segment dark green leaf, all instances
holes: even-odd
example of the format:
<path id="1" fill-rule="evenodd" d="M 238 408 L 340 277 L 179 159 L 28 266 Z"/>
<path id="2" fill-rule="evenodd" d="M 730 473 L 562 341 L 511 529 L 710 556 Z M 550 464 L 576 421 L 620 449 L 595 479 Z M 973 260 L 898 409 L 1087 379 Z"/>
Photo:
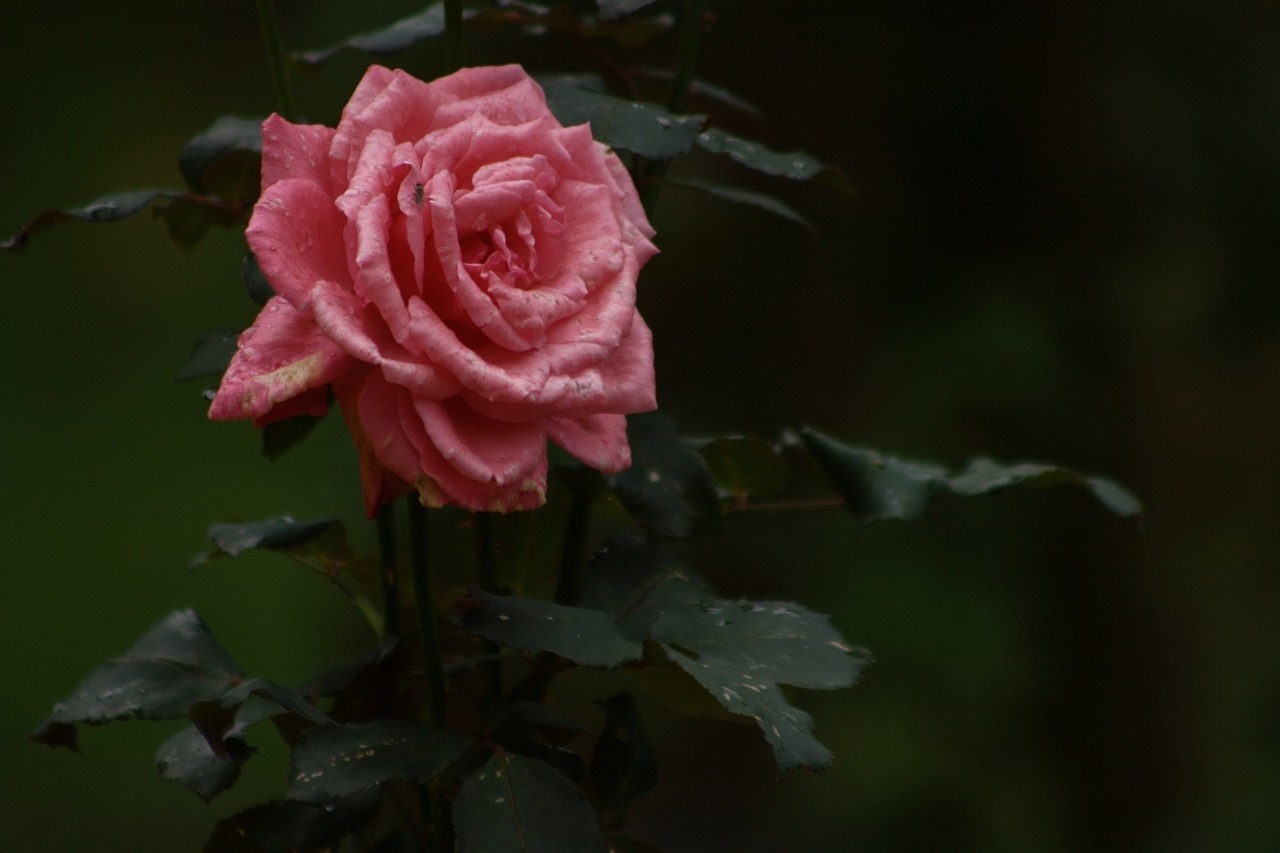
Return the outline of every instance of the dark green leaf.
<path id="1" fill-rule="evenodd" d="M 346 50 L 357 50 L 378 54 L 389 54 L 398 52 L 421 40 L 438 36 L 444 32 L 444 14 L 442 2 L 433 2 L 417 13 L 400 19 L 385 28 L 360 34 L 324 49 L 293 54 L 294 59 L 304 64 L 313 66 L 322 64 L 339 52 Z M 469 17 L 475 12 L 466 9 L 463 17 Z"/>
<path id="2" fill-rule="evenodd" d="M 233 332 L 214 332 L 202 336 L 198 339 L 186 364 L 177 374 L 175 378 L 180 381 L 222 375 L 235 352 L 239 333 Z"/>
<path id="3" fill-rule="evenodd" d="M 563 712 L 539 702 L 525 700 L 513 701 L 498 699 L 484 708 L 486 722 L 493 732 L 493 737 L 501 741 L 521 741 L 530 739 L 534 735 L 544 735 L 548 733 L 567 733 L 578 734 L 587 732 L 583 726 Z"/>
<path id="4" fill-rule="evenodd" d="M 251 202 L 258 197 L 262 144 L 262 122 L 258 119 L 245 119 L 232 116 L 221 116 L 210 127 L 193 138 L 184 147 L 179 158 L 179 169 L 189 188 L 195 193 L 216 196 L 231 202 L 242 203 Z"/>
<path id="5" fill-rule="evenodd" d="M 523 652 L 549 651 L 585 666 L 609 667 L 640 658 L 642 645 L 624 637 L 612 619 L 601 611 L 573 607 L 532 599 L 495 595 L 473 590 L 465 600 L 466 606 L 459 610 L 458 620 L 462 629 Z"/>
<path id="6" fill-rule="evenodd" d="M 205 853 L 295 853 L 342 837 L 364 825 L 377 813 L 381 800 L 381 790 L 374 788 L 342 799 L 323 804 L 313 804 L 292 800 L 274 801 L 250 808 L 221 821 L 204 847 Z"/>
<path id="7" fill-rule="evenodd" d="M 303 414 L 266 424 L 263 428 L 261 449 L 264 456 L 273 461 L 296 446 L 314 431 L 323 418 L 310 415 Z"/>
<path id="8" fill-rule="evenodd" d="M 913 519 L 919 517 L 937 495 L 945 491 L 967 496 L 982 495 L 1023 484 L 1044 485 L 1063 483 L 1085 487 L 1106 507 L 1119 516 L 1128 517 L 1141 513 L 1141 505 L 1131 494 L 1110 480 L 1082 475 L 1059 466 L 1036 463 L 1002 465 L 985 458 L 975 459 L 961 475 L 952 477 L 946 469 L 935 465 L 903 460 L 870 449 L 846 445 L 809 428 L 800 435 L 805 446 L 829 477 L 848 507 L 863 525 L 886 519 Z"/>
<path id="9" fill-rule="evenodd" d="M 681 438 L 674 423 L 660 412 L 629 415 L 627 432 L 632 452 L 632 465 L 626 470 L 609 476 L 608 480 L 623 505 L 641 526 L 656 538 L 685 539 L 718 531 L 721 523 L 721 507 L 713 478 L 704 459 Z"/>
<path id="10" fill-rule="evenodd" d="M 654 160 L 665 160 L 690 150 L 705 120 L 703 115 L 676 115 L 652 103 L 634 102 L 581 88 L 573 84 L 549 81 L 543 86 L 550 110 L 564 126 L 573 126 L 589 122 L 595 139 L 612 148 L 629 151 Z"/>
<path id="11" fill-rule="evenodd" d="M 829 477 L 849 509 L 863 525 L 886 519 L 915 519 L 946 486 L 948 472 L 939 466 L 902 460 L 882 454 L 872 449 L 847 446 L 813 430 L 804 430 L 802 436 L 805 446 Z"/>
<path id="12" fill-rule="evenodd" d="M 852 685 L 869 658 L 863 650 L 851 648 L 829 624 L 828 618 L 791 603 L 718 600 L 666 609 L 652 630 L 671 659 L 695 678 L 731 712 L 754 717 L 773 749 L 781 769 L 803 766 L 819 769 L 830 765 L 831 755 L 812 735 L 812 722 L 808 715 L 788 705 L 778 685 L 784 684 L 817 689 L 833 689 Z"/>
<path id="13" fill-rule="evenodd" d="M 156 216 L 164 218 L 173 239 L 188 249 L 210 224 L 228 226 L 238 223 L 241 217 L 240 211 L 220 199 L 172 191 L 152 190 L 141 190 L 121 193 L 100 198 L 81 208 L 43 211 L 27 223 L 17 234 L 0 244 L 0 250 L 15 252 L 22 250 L 32 236 L 71 219 L 95 223 L 114 222 L 134 215 L 154 205 Z"/>
<path id="14" fill-rule="evenodd" d="M 775 449 L 767 443 L 753 438 L 737 436 L 714 439 L 701 444 L 698 448 L 717 484 L 727 493 L 741 500 L 750 495 L 763 495 L 780 490 L 787 482 L 787 468 Z"/>
<path id="15" fill-rule="evenodd" d="M 422 784 L 435 778 L 466 753 L 472 743 L 469 739 L 447 731 L 430 729 L 412 722 L 397 720 L 380 720 L 370 723 L 346 725 L 328 724 L 317 726 L 304 733 L 293 753 L 290 764 L 291 785 L 287 798 L 309 802 L 324 802 L 355 794 L 389 780 L 403 780 Z"/>
<path id="16" fill-rule="evenodd" d="M 494 756 L 464 782 L 455 801 L 453 816 L 456 833 L 456 853 L 606 853 L 608 846 L 594 814 L 579 790 L 557 771 L 543 762 L 512 753 L 501 753 Z"/>
<path id="17" fill-rule="evenodd" d="M 729 202 L 750 206 L 791 221 L 812 231 L 816 231 L 810 222 L 795 210 L 775 197 L 762 193 L 694 178 L 670 179 L 663 179 L 663 185 L 704 193 Z"/>
<path id="18" fill-rule="evenodd" d="M 656 754 L 644 730 L 634 699 L 626 694 L 619 694 L 599 702 L 606 715 L 606 727 L 598 738 L 592 753 L 591 770 L 592 785 L 602 804 L 616 814 L 622 815 L 633 800 L 656 785 L 658 777 L 658 767 Z"/>
<path id="19" fill-rule="evenodd" d="M 731 108 L 763 124 L 766 119 L 761 109 L 756 105 L 728 90 L 695 77 L 690 84 L 690 95 L 695 98 L 703 98 Z M 674 80 L 674 72 L 669 69 L 644 67 L 634 69 L 636 74 L 647 78 L 669 82 Z"/>
<path id="20" fill-rule="evenodd" d="M 713 589 L 700 577 L 679 560 L 657 544 L 636 536 L 618 536 L 606 542 L 590 560 L 581 585 L 581 606 L 605 612 L 616 622 L 622 635 L 638 643 L 650 636 L 653 627 L 665 609 L 678 605 L 696 604 L 716 597 Z"/>
<path id="21" fill-rule="evenodd" d="M 275 294 L 274 290 L 262 272 L 254 255 L 250 252 L 245 255 L 242 264 L 242 276 L 248 293 L 251 299 L 260 306 L 264 306 Z"/>
<path id="22" fill-rule="evenodd" d="M 613 20 L 630 14 L 652 4 L 656 0 L 598 0 L 601 17 L 606 20 Z"/>
<path id="23" fill-rule="evenodd" d="M 963 472 L 948 481 L 948 487 L 955 493 L 968 496 L 985 494 L 1018 485 L 1045 485 L 1068 484 L 1086 487 L 1099 502 L 1119 517 L 1137 516 L 1142 510 L 1141 504 L 1131 493 L 1112 481 L 1101 477 L 1082 475 L 1059 466 L 1039 463 L 1019 463 L 1003 465 L 989 459 L 980 457 L 973 460 Z"/>
<path id="24" fill-rule="evenodd" d="M 825 165 L 811 156 L 799 151 L 787 152 L 777 152 L 760 143 L 744 139 L 716 128 L 711 128 L 698 135 L 697 142 L 705 150 L 725 155 L 744 166 L 771 175 L 785 177 L 796 180 L 816 180 L 852 195 L 854 190 L 844 175 L 839 169 Z"/>
<path id="25" fill-rule="evenodd" d="M 179 247 L 188 252 L 193 250 L 210 226 L 215 225 L 229 227 L 241 222 L 240 210 L 214 197 L 184 194 L 174 194 L 166 201 L 159 201 L 154 210 L 154 215 L 164 220 L 170 237 Z"/>
<path id="26" fill-rule="evenodd" d="M 133 719 L 166 719 L 184 717 L 197 702 L 216 700 L 242 679 L 242 672 L 232 658 L 214 638 L 194 610 L 173 613 L 145 635 L 121 657 L 102 664 L 87 676 L 67 700 L 55 705 L 52 714 L 32 736 L 36 742 L 76 749 L 74 723 L 99 724 L 114 720 Z"/>
<path id="27" fill-rule="evenodd" d="M 248 703 L 240 708 L 230 729 L 222 737 L 223 755 L 216 753 L 200 730 L 194 727 L 181 730 L 162 745 L 156 755 L 155 762 L 163 778 L 175 780 L 190 789 L 206 802 L 232 786 L 238 779 L 242 765 L 256 751 L 245 742 L 244 732 L 251 725 L 283 711 L 273 702 L 259 700 Z"/>
<path id="28" fill-rule="evenodd" d="M 217 553 L 233 556 L 250 549 L 262 549 L 276 551 L 286 551 L 297 548 L 326 533 L 341 528 L 340 522 L 332 519 L 317 519 L 298 521 L 288 515 L 263 522 L 236 524 L 220 524 L 211 526 L 208 531 L 210 539 L 217 548 Z"/>

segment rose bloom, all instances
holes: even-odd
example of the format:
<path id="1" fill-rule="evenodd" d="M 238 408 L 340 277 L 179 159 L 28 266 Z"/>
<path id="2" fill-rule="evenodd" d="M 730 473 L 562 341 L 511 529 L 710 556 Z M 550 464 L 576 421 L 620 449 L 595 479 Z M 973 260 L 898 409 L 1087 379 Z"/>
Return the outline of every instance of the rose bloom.
<path id="1" fill-rule="evenodd" d="M 246 231 L 247 240 L 275 294 L 240 340 L 208 414 L 215 419 L 252 418 L 257 426 L 299 414 L 322 415 L 332 388 L 358 449 L 366 509 L 369 515 L 412 488 L 428 506 L 455 504 L 475 510 L 505 511 L 538 507 L 545 501 L 548 438 L 590 467 L 612 473 L 631 464 L 624 414 L 655 409 L 652 337 L 634 306 L 637 274 L 656 249 L 634 186 L 616 155 L 592 138 L 588 125 L 565 128 L 549 113 L 542 90 L 519 66 L 469 68 L 430 83 L 376 65 L 367 71 L 335 128 L 293 124 L 273 114 L 263 125 L 262 193 Z"/>

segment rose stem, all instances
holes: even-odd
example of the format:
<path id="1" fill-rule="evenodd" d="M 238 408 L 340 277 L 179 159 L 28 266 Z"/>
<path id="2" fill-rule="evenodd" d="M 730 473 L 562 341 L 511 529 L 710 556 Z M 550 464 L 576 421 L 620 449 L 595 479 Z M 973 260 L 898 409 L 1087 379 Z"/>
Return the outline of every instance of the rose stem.
<path id="1" fill-rule="evenodd" d="M 446 63 L 450 72 L 458 70 L 465 65 L 465 53 L 462 28 L 463 20 L 463 0 L 444 0 L 444 14 Z"/>
<path id="2" fill-rule="evenodd" d="M 427 510 L 412 493 L 407 500 L 409 508 L 409 529 L 412 571 L 415 591 L 419 632 L 429 704 L 429 721 L 431 726 L 438 729 L 446 726 L 443 670 L 437 626 L 437 616 L 428 556 Z"/>
<path id="3" fill-rule="evenodd" d="M 386 504 L 379 511 L 376 519 L 384 606 L 384 638 L 398 638 L 400 631 L 399 621 L 400 609 L 395 547 L 394 504 Z"/>
<path id="4" fill-rule="evenodd" d="M 296 121 L 296 112 L 293 102 L 292 91 L 286 68 L 283 46 L 276 18 L 273 0 L 256 0 L 257 12 L 273 80 L 279 114 L 288 121 Z"/>
<path id="5" fill-rule="evenodd" d="M 587 490 L 573 490 L 565 532 L 561 558 L 559 579 L 555 599 L 557 603 L 571 606 L 576 604 L 578 600 L 583 554 L 593 501 L 593 497 Z"/>
<path id="6" fill-rule="evenodd" d="M 409 520 L 410 552 L 420 639 L 426 684 L 429 700 L 429 723 L 433 728 L 442 729 L 445 725 L 444 678 L 437 626 L 436 608 L 428 555 L 427 512 L 415 493 L 407 497 Z M 439 850 L 441 823 L 429 782 L 419 788 L 422 819 L 431 826 L 428 850 Z"/>
<path id="7" fill-rule="evenodd" d="M 686 110 L 691 89 L 704 26 L 705 0 L 684 0 L 680 16 L 676 63 L 668 105 L 670 112 L 679 114 Z M 660 192 L 661 182 L 668 167 L 666 161 L 650 162 L 641 160 L 638 173 L 642 202 L 647 214 L 652 217 Z"/>
<path id="8" fill-rule="evenodd" d="M 476 534 L 478 579 L 481 589 L 487 593 L 498 594 L 498 585 L 496 555 L 496 541 L 493 530 L 492 517 L 488 512 L 475 512 L 473 516 L 473 523 Z M 502 673 L 501 660 L 496 658 L 500 651 L 497 644 L 491 641 L 484 641 L 484 651 L 486 655 L 494 655 L 495 659 L 485 664 L 487 694 L 492 697 L 502 696 Z"/>
<path id="9" fill-rule="evenodd" d="M 677 62 L 669 102 L 669 110 L 674 113 L 683 113 L 687 107 L 688 98 L 692 85 L 704 24 L 705 0 L 685 0 L 681 14 L 678 46 Z"/>

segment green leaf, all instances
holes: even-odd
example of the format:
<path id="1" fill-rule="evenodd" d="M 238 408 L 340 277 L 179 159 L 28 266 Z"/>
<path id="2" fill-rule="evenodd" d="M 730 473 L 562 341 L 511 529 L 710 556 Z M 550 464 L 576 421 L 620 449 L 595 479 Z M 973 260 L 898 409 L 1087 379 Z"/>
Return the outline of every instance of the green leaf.
<path id="1" fill-rule="evenodd" d="M 349 797 L 323 804 L 314 804 L 293 800 L 274 801 L 253 807 L 220 821 L 204 848 L 205 853 L 295 853 L 341 838 L 369 822 L 377 812 L 381 802 L 381 790 L 374 788 Z"/>
<path id="2" fill-rule="evenodd" d="M 265 424 L 262 430 L 261 451 L 266 458 L 272 461 L 295 447 L 311 434 L 324 417 L 302 414 Z"/>
<path id="3" fill-rule="evenodd" d="M 919 517 L 925 509 L 947 485 L 947 470 L 935 465 L 898 459 L 871 449 L 847 446 L 813 430 L 804 430 L 801 435 L 805 446 L 830 478 L 848 508 L 864 526 L 885 519 L 913 519 Z"/>
<path id="4" fill-rule="evenodd" d="M 345 725 L 327 724 L 314 727 L 304 733 L 294 750 L 290 764 L 291 786 L 286 798 L 310 802 L 325 802 L 358 793 L 388 780 L 403 780 L 422 784 L 435 778 L 466 753 L 471 743 L 470 739 L 442 730 L 433 730 L 412 722 L 397 720 L 379 720 L 371 723 Z"/>
<path id="5" fill-rule="evenodd" d="M 776 450 L 766 442 L 747 437 L 735 436 L 716 438 L 701 444 L 698 448 L 718 486 L 740 502 L 750 495 L 763 495 L 778 491 L 786 484 L 788 473 L 785 465 Z"/>
<path id="6" fill-rule="evenodd" d="M 1131 493 L 1113 481 L 1097 476 L 1086 476 L 1055 465 L 1039 463 L 1019 463 L 1003 465 L 987 458 L 980 457 L 971 461 L 967 468 L 949 481 L 948 486 L 955 493 L 968 496 L 984 494 L 1023 484 L 1040 486 L 1066 484 L 1085 487 L 1104 506 L 1119 517 L 1136 516 L 1142 512 L 1142 505 Z"/>
<path id="7" fill-rule="evenodd" d="M 824 164 L 804 152 L 777 152 L 760 143 L 744 139 L 716 128 L 710 128 L 697 136 L 698 145 L 708 151 L 725 155 L 745 167 L 771 175 L 784 177 L 796 180 L 815 180 L 854 196 L 854 190 L 841 170 Z"/>
<path id="8" fill-rule="evenodd" d="M 453 818 L 456 831 L 456 853 L 508 853 L 515 850 L 524 853 L 606 853 L 608 846 L 593 812 L 579 790 L 557 771 L 543 762 L 512 753 L 495 755 L 463 783 L 454 805 Z"/>
<path id="9" fill-rule="evenodd" d="M 246 119 L 233 116 L 222 116 L 185 145 L 179 156 L 179 169 L 188 186 L 193 192 L 203 195 L 210 195 L 241 204 L 250 203 L 258 197 L 260 181 L 262 141 L 262 121 L 258 119 Z"/>
<path id="10" fill-rule="evenodd" d="M 231 787 L 238 779 L 242 766 L 256 751 L 246 743 L 244 732 L 251 725 L 283 711 L 279 706 L 269 701 L 257 700 L 244 704 L 236 714 L 234 724 L 222 736 L 223 754 L 218 754 L 198 728 L 192 727 L 181 730 L 162 745 L 156 754 L 155 762 L 163 778 L 175 780 L 191 790 L 206 802 Z"/>
<path id="11" fill-rule="evenodd" d="M 24 249 L 31 237 L 69 220 L 97 223 L 116 222 L 154 206 L 154 215 L 165 219 L 172 238 L 185 248 L 190 248 L 209 225 L 215 224 L 228 227 L 241 222 L 241 211 L 221 199 L 173 191 L 155 190 L 139 190 L 104 196 L 80 208 L 47 210 L 36 215 L 12 237 L 0 243 L 0 250 L 16 253 Z"/>
<path id="12" fill-rule="evenodd" d="M 241 209 L 232 206 L 220 199 L 208 196 L 174 193 L 166 200 L 159 200 L 153 214 L 165 221 L 170 238 L 184 251 L 191 252 L 212 224 L 228 228 L 241 222 Z"/>
<path id="13" fill-rule="evenodd" d="M 832 754 L 813 736 L 811 717 L 788 704 L 778 685 L 785 684 L 814 689 L 832 689 L 851 686 L 868 660 L 865 651 L 848 646 L 825 617 L 791 603 L 718 600 L 666 609 L 652 630 L 669 657 L 695 678 L 730 712 L 754 717 L 774 751 L 780 768 L 808 767 L 818 769 L 829 766 Z"/>
<path id="14" fill-rule="evenodd" d="M 612 619 L 601 611 L 567 606 L 533 599 L 495 595 L 480 591 L 471 591 L 465 601 L 467 606 L 459 611 L 458 621 L 464 630 L 522 652 L 549 651 L 585 666 L 610 667 L 639 658 L 643 650 L 641 644 L 624 637 Z"/>
<path id="15" fill-rule="evenodd" d="M 953 477 L 946 469 L 935 465 L 904 460 L 867 448 L 846 445 L 810 428 L 800 434 L 804 445 L 830 479 L 849 509 L 863 526 L 885 519 L 911 520 L 920 516 L 937 495 L 945 491 L 967 496 L 982 495 L 1019 485 L 1049 485 L 1063 483 L 1085 487 L 1104 506 L 1120 517 L 1136 516 L 1141 512 L 1141 505 L 1127 490 L 1104 478 L 1082 475 L 1060 466 L 1037 463 L 1000 464 L 985 458 L 977 458 L 959 475 Z"/>
<path id="16" fill-rule="evenodd" d="M 243 677 L 238 665 L 214 638 L 194 610 L 184 610 L 170 615 L 145 635 L 121 657 L 105 662 L 90 673 L 67 700 L 56 704 L 51 715 L 31 737 L 40 743 L 77 749 L 74 723 L 101 724 L 109 721 L 129 719 L 167 719 L 185 717 L 195 702 L 215 700 Z"/>
<path id="17" fill-rule="evenodd" d="M 634 699 L 626 694 L 619 694 L 599 702 L 605 713 L 606 724 L 593 749 L 590 774 L 592 785 L 601 803 L 612 812 L 622 815 L 634 799 L 657 785 L 658 767 L 656 753 L 644 730 Z"/>
<path id="18" fill-rule="evenodd" d="M 758 192 L 693 178 L 670 179 L 664 178 L 663 185 L 704 193 L 725 201 L 750 206 L 796 223 L 811 231 L 817 231 L 808 220 L 788 205 L 773 196 Z"/>
<path id="19" fill-rule="evenodd" d="M 323 534 L 341 530 L 341 523 L 333 519 L 317 519 L 298 521 L 288 515 L 266 521 L 254 523 L 217 524 L 210 527 L 208 534 L 216 549 L 210 556 L 235 556 L 249 549 L 262 549 L 274 551 L 289 551 L 305 545 Z"/>
<path id="20" fill-rule="evenodd" d="M 631 101 L 588 90 L 568 82 L 547 80 L 543 85 L 549 109 L 565 127 L 590 123 L 594 139 L 612 148 L 624 150 L 655 160 L 666 160 L 690 150 L 707 117 L 700 115 L 676 115 L 655 104 Z"/>
<path id="21" fill-rule="evenodd" d="M 682 439 L 674 423 L 659 412 L 627 416 L 627 431 L 632 453 L 632 465 L 624 471 L 609 476 L 608 480 L 624 507 L 645 530 L 656 538 L 685 539 L 719 531 L 722 513 L 714 480 L 704 459 Z"/>
<path id="22" fill-rule="evenodd" d="M 345 50 L 357 50 L 378 54 L 389 54 L 398 52 L 421 40 L 438 36 L 444 32 L 444 11 L 442 2 L 433 2 L 417 13 L 400 19 L 386 27 L 357 35 L 324 49 L 294 53 L 291 58 L 305 65 L 314 66 L 322 64 L 338 53 Z M 463 17 L 469 17 L 474 11 L 466 10 Z"/>
<path id="23" fill-rule="evenodd" d="M 601 19 L 612 20 L 626 16 L 655 2 L 655 0 L 598 0 Z"/>
<path id="24" fill-rule="evenodd" d="M 235 332 L 214 332 L 203 335 L 198 339 L 186 364 L 176 374 L 175 379 L 181 381 L 222 375 L 235 352 L 239 333 Z"/>
<path id="25" fill-rule="evenodd" d="M 735 110 L 761 123 L 767 121 L 764 113 L 757 105 L 722 87 L 717 86 L 695 76 L 690 85 L 690 95 L 695 98 L 703 98 Z M 670 69 L 647 67 L 639 67 L 632 72 L 640 76 L 669 83 L 674 80 L 674 72 Z"/>
<path id="26" fill-rule="evenodd" d="M 66 701 L 56 704 L 50 717 L 30 736 L 38 743 L 77 749 L 75 723 L 96 725 L 115 720 L 138 719 L 170 719 L 190 716 L 209 741 L 211 749 L 224 757 L 227 753 L 221 737 L 232 727 L 235 709 L 253 695 L 267 697 L 283 709 L 314 723 L 327 719 L 297 693 L 266 679 L 245 679 L 241 670 L 193 610 L 174 612 L 145 635 L 121 657 L 107 661 L 91 672 Z"/>
<path id="27" fill-rule="evenodd" d="M 608 540 L 590 560 L 581 582 L 581 606 L 604 612 L 614 619 L 622 635 L 636 643 L 651 636 L 652 629 L 665 609 L 679 605 L 695 604 L 717 597 L 710 585 L 679 560 L 657 544 L 640 537 L 623 535 Z"/>

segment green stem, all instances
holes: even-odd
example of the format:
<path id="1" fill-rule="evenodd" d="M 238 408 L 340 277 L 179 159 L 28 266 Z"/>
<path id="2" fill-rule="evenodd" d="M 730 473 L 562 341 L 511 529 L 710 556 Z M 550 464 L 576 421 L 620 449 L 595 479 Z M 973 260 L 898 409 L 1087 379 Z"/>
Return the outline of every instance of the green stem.
<path id="1" fill-rule="evenodd" d="M 584 556 L 584 551 L 593 500 L 589 493 L 575 490 L 572 495 L 568 520 L 566 526 L 561 558 L 559 579 L 555 599 L 558 604 L 573 605 L 578 602 L 581 573 Z"/>
<path id="2" fill-rule="evenodd" d="M 668 111 L 679 114 L 686 111 L 691 90 L 703 31 L 706 0 L 684 0 L 680 18 L 676 65 L 668 102 Z M 641 162 L 638 172 L 641 200 L 647 215 L 652 218 L 660 193 L 661 184 L 667 169 L 667 161 Z"/>
<path id="3" fill-rule="evenodd" d="M 435 728 L 444 728 L 446 723 L 443 670 L 437 625 L 437 613 L 430 570 L 428 546 L 427 512 L 414 493 L 407 500 L 409 508 L 409 529 L 412 567 L 420 641 L 428 697 L 429 724 Z"/>
<path id="4" fill-rule="evenodd" d="M 427 511 L 415 493 L 408 496 L 410 552 L 420 641 L 428 700 L 428 723 L 432 728 L 443 729 L 446 723 L 443 668 L 437 626 L 437 614 L 429 561 Z M 426 849 L 434 853 L 440 849 L 442 822 L 430 784 L 419 786 L 419 801 L 423 822 L 429 826 Z"/>
<path id="5" fill-rule="evenodd" d="M 677 60 L 669 103 L 669 110 L 674 113 L 681 113 L 685 112 L 694 76 L 704 25 L 704 16 L 706 0 L 685 0 L 681 14 Z"/>
<path id="6" fill-rule="evenodd" d="M 498 594 L 496 546 L 491 514 L 484 512 L 475 512 L 472 517 L 477 539 L 477 574 L 480 587 L 483 591 L 493 594 Z M 502 672 L 501 659 L 496 658 L 484 665 L 487 694 L 494 697 L 502 696 Z M 500 650 L 497 644 L 491 641 L 484 641 L 485 654 L 497 656 Z"/>
<path id="7" fill-rule="evenodd" d="M 278 112 L 285 120 L 296 121 L 296 111 L 293 100 L 291 85 L 288 77 L 283 46 L 275 13 L 274 0 L 255 0 L 262 35 L 266 49 L 277 100 Z"/>
<path id="8" fill-rule="evenodd" d="M 450 72 L 460 70 L 465 64 L 465 49 L 463 35 L 463 0 L 444 0 L 444 14 L 446 63 Z"/>
<path id="9" fill-rule="evenodd" d="M 397 638 L 400 633 L 400 607 L 395 548 L 394 504 L 387 504 L 380 509 L 376 519 L 380 558 L 379 563 L 382 585 L 384 609 L 384 638 Z"/>

